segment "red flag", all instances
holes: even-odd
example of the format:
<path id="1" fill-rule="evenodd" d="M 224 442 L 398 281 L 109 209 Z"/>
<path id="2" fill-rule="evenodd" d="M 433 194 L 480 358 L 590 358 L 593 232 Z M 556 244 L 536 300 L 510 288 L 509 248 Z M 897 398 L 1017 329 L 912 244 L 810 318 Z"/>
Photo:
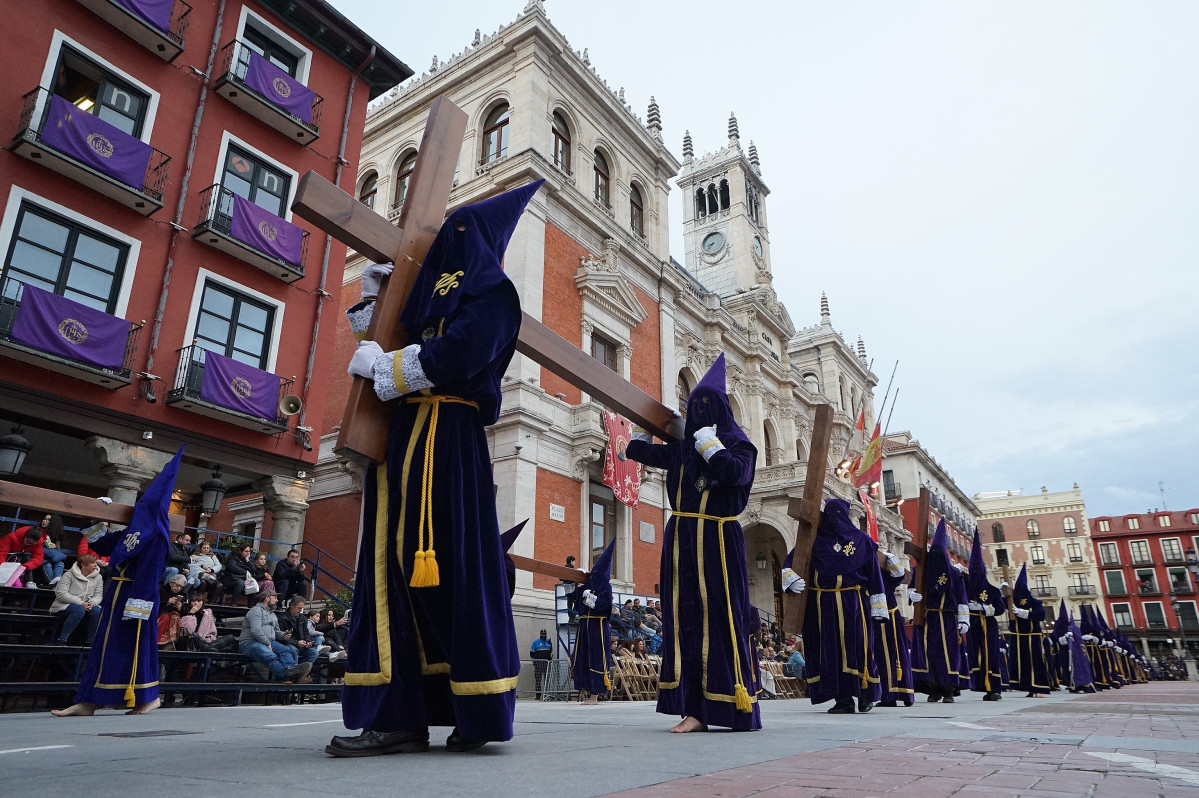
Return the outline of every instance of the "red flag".
<path id="1" fill-rule="evenodd" d="M 876 427 L 857 468 L 854 470 L 853 483 L 855 487 L 870 487 L 881 480 L 882 466 L 882 443 L 880 435 L 881 425 L 876 423 Z"/>
<path id="2" fill-rule="evenodd" d="M 637 507 L 641 473 L 640 464 L 625 458 L 625 449 L 631 437 L 632 424 L 626 419 L 604 409 L 602 416 L 604 426 L 608 441 L 605 452 L 604 471 L 602 482 L 612 488 L 615 498 L 622 503 L 630 507 Z"/>
<path id="3" fill-rule="evenodd" d="M 877 516 L 871 503 L 869 495 L 865 489 L 858 488 L 859 496 L 865 507 L 866 516 L 868 524 L 868 534 L 875 543 L 879 543 L 879 533 Z"/>
<path id="4" fill-rule="evenodd" d="M 848 443 L 845 459 L 851 461 L 857 461 L 862 455 L 865 447 L 864 422 L 864 409 L 859 412 L 855 429 Z"/>

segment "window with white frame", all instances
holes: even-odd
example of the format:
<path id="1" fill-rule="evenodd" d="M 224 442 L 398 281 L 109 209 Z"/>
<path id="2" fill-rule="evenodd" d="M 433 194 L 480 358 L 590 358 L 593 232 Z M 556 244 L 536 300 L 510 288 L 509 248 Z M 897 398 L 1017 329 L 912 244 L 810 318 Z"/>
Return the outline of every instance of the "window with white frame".
<path id="1" fill-rule="evenodd" d="M 1160 545 L 1164 562 L 1168 563 L 1183 562 L 1183 555 L 1180 538 L 1161 538 Z"/>
<path id="2" fill-rule="evenodd" d="M 1098 526 L 1098 530 L 1101 532 L 1106 532 L 1110 531 L 1110 521 L 1106 520 L 1100 520 L 1097 522 Z"/>
<path id="3" fill-rule="evenodd" d="M 1077 563 L 1083 561 L 1083 555 L 1081 546 L 1078 543 L 1072 542 L 1067 545 L 1067 553 L 1070 562 Z"/>
<path id="4" fill-rule="evenodd" d="M 1145 613 L 1148 628 L 1153 629 L 1163 629 L 1167 628 L 1162 602 L 1145 602 L 1141 605 Z"/>
<path id="5" fill-rule="evenodd" d="M 1031 539 L 1039 538 L 1040 535 L 1038 522 L 1034 519 L 1029 519 L 1026 524 L 1027 536 Z"/>
<path id="6" fill-rule="evenodd" d="M 1120 564 L 1118 549 L 1116 542 L 1105 542 L 1099 544 L 1099 549 L 1101 564 L 1107 566 Z"/>
<path id="7" fill-rule="evenodd" d="M 1070 574 L 1072 584 L 1073 592 L 1084 595 L 1092 592 L 1091 587 L 1087 581 L 1087 575 L 1083 573 Z"/>
<path id="8" fill-rule="evenodd" d="M 507 156 L 508 151 L 509 121 L 510 117 L 508 104 L 504 102 L 497 105 L 491 110 L 485 120 L 483 129 L 481 163 L 485 164 L 494 162 Z"/>
<path id="9" fill-rule="evenodd" d="M 1139 569 L 1135 571 L 1138 587 L 1138 592 L 1142 595 L 1155 595 L 1160 593 L 1157 583 L 1157 578 L 1155 570 L 1151 569 Z"/>
<path id="10" fill-rule="evenodd" d="M 312 52 L 297 40 L 273 25 L 269 21 L 243 6 L 238 26 L 237 38 L 253 51 L 303 84 L 307 86 L 312 60 Z"/>
<path id="11" fill-rule="evenodd" d="M 1170 582 L 1170 592 L 1178 594 L 1183 594 L 1192 592 L 1190 581 L 1186 567 L 1174 567 L 1167 570 L 1168 577 Z"/>
<path id="12" fill-rule="evenodd" d="M 1072 517 L 1068 516 L 1063 519 L 1063 530 L 1066 535 L 1077 535 L 1077 525 L 1075 519 Z"/>
<path id="13" fill-rule="evenodd" d="M 1135 540 L 1129 542 L 1129 545 L 1132 563 L 1136 565 L 1144 565 L 1151 564 L 1151 560 L 1148 542 L 1147 540 Z"/>
<path id="14" fill-rule="evenodd" d="M 280 217 L 285 215 L 291 188 L 290 176 L 274 164 L 244 148 L 231 143 L 227 148 L 220 181 L 222 188 Z M 221 213 L 232 215 L 232 199 L 226 194 L 221 207 Z"/>
<path id="15" fill-rule="evenodd" d="M 410 180 L 415 168 L 417 154 L 414 150 L 402 159 L 398 168 L 392 206 L 393 212 L 401 209 L 407 196 Z"/>
<path id="16" fill-rule="evenodd" d="M 1122 596 L 1127 595 L 1127 590 L 1123 572 L 1119 570 L 1109 570 L 1104 572 L 1104 577 L 1107 595 L 1112 596 Z"/>
<path id="17" fill-rule="evenodd" d="M 1157 522 L 1159 527 L 1167 528 L 1171 526 L 1171 520 L 1169 515 L 1158 515 L 1157 518 Z"/>
<path id="18" fill-rule="evenodd" d="M 378 189 L 378 174 L 372 170 L 363 178 L 358 194 L 358 200 L 364 205 L 369 208 L 374 209 L 376 204 Z"/>
<path id="19" fill-rule="evenodd" d="M 563 171 L 569 174 L 571 169 L 571 136 L 569 127 L 564 116 L 559 112 L 555 111 L 552 116 L 553 158 L 554 165 Z"/>
<path id="20" fill-rule="evenodd" d="M 1134 626 L 1131 610 L 1131 605 L 1126 603 L 1115 603 L 1111 605 L 1112 609 L 1113 621 L 1118 628 L 1130 628 Z"/>
<path id="21" fill-rule="evenodd" d="M 1177 618 L 1184 630 L 1194 630 L 1199 627 L 1199 618 L 1196 613 L 1196 602 L 1188 601 L 1177 602 L 1176 613 Z"/>
<path id="22" fill-rule="evenodd" d="M 55 72 L 54 93 L 87 113 L 94 115 L 136 138 L 141 138 L 150 99 L 149 94 L 111 72 L 101 63 L 93 60 L 71 46 L 64 44 L 60 50 Z"/>
<path id="23" fill-rule="evenodd" d="M 1189 515 L 1191 524 L 1199 524 L 1199 512 L 1191 512 Z"/>
<path id="24" fill-rule="evenodd" d="M 1041 565 L 1045 564 L 1045 559 L 1044 548 L 1038 545 L 1030 547 L 1030 554 L 1034 565 Z"/>
<path id="25" fill-rule="evenodd" d="M 1139 529 L 1139 519 L 1135 517 L 1130 517 L 1126 519 L 1127 528 L 1131 530 L 1135 530 Z"/>
<path id="26" fill-rule="evenodd" d="M 260 369 L 265 369 L 269 358 L 276 309 L 258 299 L 224 284 L 208 281 L 204 286 L 193 336 L 198 346 Z"/>

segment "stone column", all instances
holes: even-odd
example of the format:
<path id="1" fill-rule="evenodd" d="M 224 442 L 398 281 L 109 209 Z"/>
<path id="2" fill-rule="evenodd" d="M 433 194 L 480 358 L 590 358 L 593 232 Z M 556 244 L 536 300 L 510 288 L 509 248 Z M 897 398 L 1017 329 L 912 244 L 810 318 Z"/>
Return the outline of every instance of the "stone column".
<path id="1" fill-rule="evenodd" d="M 308 504 L 309 482 L 285 476 L 269 476 L 256 483 L 255 487 L 263 492 L 263 506 L 271 512 L 273 523 L 270 537 L 273 542 L 270 553 L 271 557 L 282 558 L 292 546 L 302 542 L 304 521 Z"/>
<path id="2" fill-rule="evenodd" d="M 108 481 L 107 495 L 113 502 L 131 505 L 135 503 L 140 494 L 171 460 L 173 453 L 167 453 L 99 436 L 93 436 L 85 440 L 85 446 L 92 451 L 99 463 L 99 469 Z"/>

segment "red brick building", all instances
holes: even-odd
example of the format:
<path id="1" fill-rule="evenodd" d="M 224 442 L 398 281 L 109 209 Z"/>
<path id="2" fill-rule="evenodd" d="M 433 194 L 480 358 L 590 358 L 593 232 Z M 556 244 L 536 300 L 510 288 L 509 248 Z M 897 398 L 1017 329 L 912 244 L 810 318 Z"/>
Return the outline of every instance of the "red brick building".
<path id="1" fill-rule="evenodd" d="M 1107 621 L 1124 632 L 1145 651 L 1154 654 L 1181 650 L 1183 634 L 1191 651 L 1199 651 L 1199 617 L 1196 610 L 1196 580 L 1188 570 L 1188 560 L 1194 562 L 1199 545 L 1199 508 L 1184 511 L 1158 512 L 1091 519 L 1091 535 L 1100 571 Z"/>
<path id="2" fill-rule="evenodd" d="M 309 170 L 352 187 L 367 102 L 410 76 L 412 71 L 322 0 L 227 0 L 189 4 L 181 0 L 11 0 L 5 4 L 9 46 L 0 51 L 0 116 L 12 142 L 0 156 L 0 253 L 0 424 L 19 427 L 32 448 L 16 479 L 30 484 L 130 501 L 181 443 L 187 445 L 178 484 L 179 503 L 197 521 L 199 487 L 216 465 L 232 492 L 256 497 L 238 518 L 239 530 L 291 542 L 301 540 L 308 485 L 304 477 L 317 459 L 307 431 L 324 415 L 345 251 L 337 242 L 292 217 L 290 209 L 301 176 Z M 303 409 L 280 410 L 285 395 L 298 396 Z"/>

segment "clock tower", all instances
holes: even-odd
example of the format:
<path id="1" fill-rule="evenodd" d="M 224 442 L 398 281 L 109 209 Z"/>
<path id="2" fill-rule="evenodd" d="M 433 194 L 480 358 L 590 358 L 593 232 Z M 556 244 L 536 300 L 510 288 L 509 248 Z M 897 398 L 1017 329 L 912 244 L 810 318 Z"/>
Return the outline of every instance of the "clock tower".
<path id="1" fill-rule="evenodd" d="M 765 198 L 769 191 L 762 179 L 756 147 L 751 141 L 747 152 L 742 150 L 736 118 L 730 113 L 727 145 L 718 151 L 695 158 L 689 131 L 684 137 L 683 162 L 677 181 L 683 199 L 685 267 L 708 289 L 721 296 L 771 282 L 770 260 Z"/>

